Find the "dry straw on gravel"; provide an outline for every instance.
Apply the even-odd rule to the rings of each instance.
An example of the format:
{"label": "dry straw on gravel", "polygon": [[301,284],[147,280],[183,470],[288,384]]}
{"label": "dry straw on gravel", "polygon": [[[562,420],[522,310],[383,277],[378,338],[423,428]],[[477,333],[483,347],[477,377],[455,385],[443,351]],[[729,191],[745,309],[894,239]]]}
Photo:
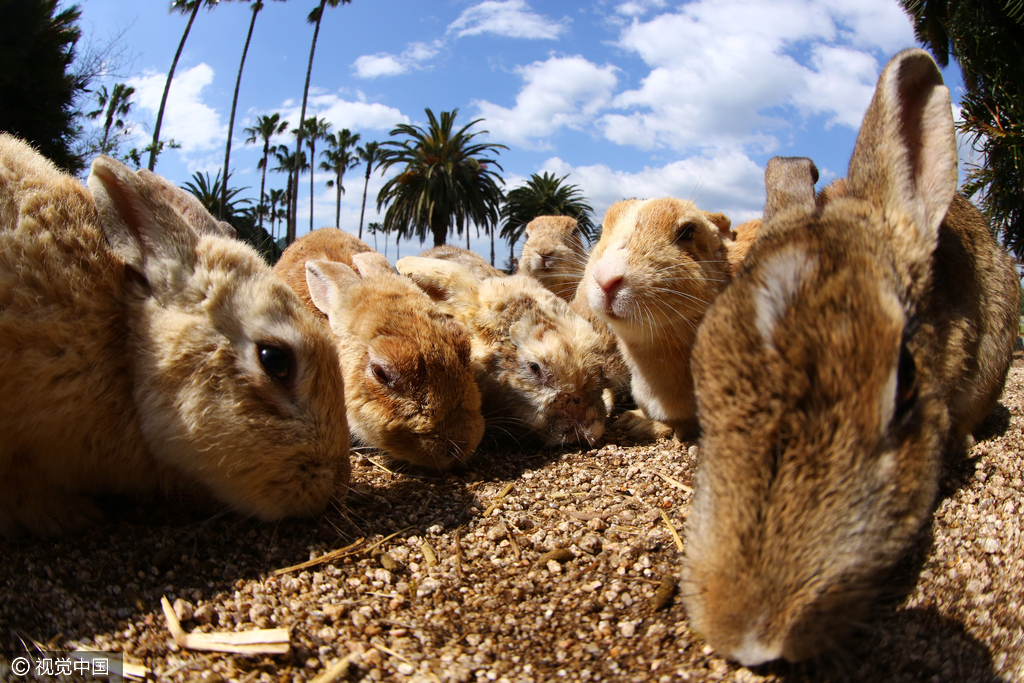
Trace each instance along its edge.
{"label": "dry straw on gravel", "polygon": [[[716,657],[687,628],[685,612],[673,594],[681,559],[697,446],[666,441],[643,445],[620,444],[614,431],[594,450],[554,453],[520,447],[485,450],[470,467],[443,477],[392,473],[362,455],[355,458],[356,489],[342,509],[317,519],[267,525],[229,515],[210,515],[195,501],[181,499],[146,505],[109,500],[110,522],[76,538],[0,541],[0,650],[17,650],[27,645],[118,650],[162,681],[638,681],[1024,681],[1024,546],[1018,521],[1024,505],[1024,369],[1014,368],[999,410],[986,422],[987,435],[948,472],[933,523],[892,579],[892,589],[861,636],[827,661],[797,667],[781,664],[747,670]],[[164,595],[188,634],[287,629],[288,654],[253,655],[184,650],[168,630],[160,602]],[[304,568],[277,572],[309,560],[320,560]]]}

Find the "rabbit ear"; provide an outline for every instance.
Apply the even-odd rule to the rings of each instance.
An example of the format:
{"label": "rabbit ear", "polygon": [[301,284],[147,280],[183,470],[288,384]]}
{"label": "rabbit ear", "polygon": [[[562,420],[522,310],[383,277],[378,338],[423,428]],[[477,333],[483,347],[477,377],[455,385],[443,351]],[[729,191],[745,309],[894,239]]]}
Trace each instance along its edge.
{"label": "rabbit ear", "polygon": [[395,271],[391,266],[386,257],[376,252],[365,252],[352,255],[352,259],[355,269],[362,278],[375,277],[383,275],[394,275]]}
{"label": "rabbit ear", "polygon": [[358,280],[359,276],[348,266],[339,262],[319,260],[311,260],[305,262],[306,274],[306,280],[311,300],[318,309],[330,318],[333,310],[344,301],[344,294],[348,284]]}
{"label": "rabbit ear", "polygon": [[172,264],[185,264],[191,266],[194,261],[198,236],[175,207],[167,200],[166,189],[161,183],[154,181],[155,176],[138,175],[119,162],[101,156],[94,161],[87,181],[98,210],[100,225],[114,252],[131,268],[144,276],[151,285],[157,280],[165,279],[167,267]]}
{"label": "rabbit ear", "polygon": [[767,224],[780,212],[795,210],[810,213],[815,209],[815,199],[814,186],[819,176],[816,166],[810,159],[803,157],[774,157],[767,162],[765,173],[766,199],[763,221]]}
{"label": "rabbit ear", "polygon": [[426,293],[435,301],[451,301],[461,294],[470,294],[475,297],[479,284],[469,268],[454,262],[422,257],[405,257],[395,264],[400,273],[409,277]]}
{"label": "rabbit ear", "polygon": [[164,178],[145,169],[140,169],[136,174],[152,190],[154,197],[176,209],[182,216],[191,228],[202,234],[230,237],[236,237],[236,230],[228,223],[215,219],[195,195],[180,188]]}
{"label": "rabbit ear", "polygon": [[900,211],[912,219],[920,235],[933,242],[937,239],[938,227],[944,218],[956,190],[957,176],[957,152],[949,91],[943,84],[940,72],[927,52],[915,48],[902,51],[890,60],[883,70],[857,139],[848,172],[848,190],[851,195],[874,203],[888,210]]}
{"label": "rabbit ear", "polygon": [[714,225],[716,226],[721,237],[731,237],[731,219],[719,212],[717,213],[704,212],[705,217]]}

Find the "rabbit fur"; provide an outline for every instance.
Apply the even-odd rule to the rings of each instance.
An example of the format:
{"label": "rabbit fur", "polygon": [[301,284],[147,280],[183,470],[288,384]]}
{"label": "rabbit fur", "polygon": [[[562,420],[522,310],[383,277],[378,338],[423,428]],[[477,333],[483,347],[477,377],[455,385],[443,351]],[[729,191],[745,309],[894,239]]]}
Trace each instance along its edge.
{"label": "rabbit fur", "polygon": [[492,430],[514,434],[534,434],[550,448],[572,443],[592,444],[603,435],[607,410],[602,397],[604,386],[600,353],[600,339],[586,321],[571,311],[567,304],[532,279],[521,275],[477,279],[471,270],[461,263],[421,257],[400,258],[396,267],[439,301],[442,307],[470,329],[472,362],[483,403],[483,414]]}
{"label": "rabbit fur", "polygon": [[528,223],[525,229],[526,240],[520,257],[518,272],[535,278],[549,290],[568,302],[573,299],[587,261],[587,249],[576,219],[566,216],[539,216]]}
{"label": "rabbit fur", "polygon": [[622,201],[612,205],[605,215],[601,237],[593,249],[585,269],[578,295],[614,332],[630,374],[632,395],[645,419],[632,412],[624,414],[615,425],[639,436],[676,436],[681,439],[696,436],[698,425],[689,360],[693,341],[706,310],[732,277],[728,253],[736,247],[730,235],[731,222],[724,214],[701,211],[691,202],[673,198]]}
{"label": "rabbit fur", "polygon": [[919,48],[899,52],[883,69],[856,143],[846,178],[815,197],[813,164],[807,159],[772,159],[766,171],[767,202],[761,230],[732,285],[717,299],[697,335],[692,362],[703,435],[686,540],[685,603],[691,625],[721,654],[749,666],[780,658],[796,661],[828,652],[861,622],[889,572],[929,518],[938,492],[943,453],[957,450],[994,406],[1005,382],[1018,325],[1019,283],[1012,263],[975,207],[956,193],[957,149],[949,94],[931,57]]}
{"label": "rabbit fur", "polygon": [[470,269],[477,279],[482,280],[492,277],[501,277],[507,274],[492,266],[480,255],[470,250],[452,245],[442,245],[423,251],[420,256],[426,258],[432,258],[460,263]]}
{"label": "rabbit fur", "polygon": [[[348,420],[353,437],[362,443],[386,451],[390,456],[419,466],[442,470],[467,461],[480,443],[484,430],[480,395],[470,363],[470,341],[466,327],[446,314],[411,281],[395,272],[386,259],[349,234],[334,228],[326,228],[304,235],[286,250],[274,272],[294,287],[311,308],[327,318],[336,338],[344,374]],[[299,268],[305,277],[299,281]]]}
{"label": "rabbit fur", "polygon": [[104,156],[93,162],[87,189],[16,138],[0,134],[0,434],[0,533],[9,537],[27,531],[52,534],[83,528],[101,517],[90,496],[108,493],[144,494],[154,489],[197,485],[238,511],[268,520],[319,513],[348,487],[350,469],[341,372],[329,330],[306,311],[250,247],[219,235],[217,222],[205,213],[198,231],[177,207],[189,199],[172,195],[179,191],[149,172],[137,173]]}

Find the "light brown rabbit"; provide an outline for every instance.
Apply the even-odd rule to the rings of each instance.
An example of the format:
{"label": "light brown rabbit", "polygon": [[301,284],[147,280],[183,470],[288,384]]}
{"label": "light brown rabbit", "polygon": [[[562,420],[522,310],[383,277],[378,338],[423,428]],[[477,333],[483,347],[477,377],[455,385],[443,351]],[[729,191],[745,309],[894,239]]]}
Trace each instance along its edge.
{"label": "light brown rabbit", "polygon": [[572,300],[582,277],[588,256],[582,233],[575,218],[564,216],[540,216],[529,222],[525,229],[526,241],[522,250],[518,272],[535,278],[548,289],[567,302]]}
{"label": "light brown rabbit", "polygon": [[0,134],[0,435],[0,533],[10,536],[23,531],[53,533],[82,528],[99,516],[89,496],[106,493],[144,494],[154,488],[199,485],[238,511],[268,520],[319,513],[348,487],[350,468],[341,371],[329,329],[304,310],[293,292],[277,280],[254,250],[236,240],[197,232],[169,200],[167,186],[102,156],[93,163],[87,189],[15,138]]}
{"label": "light brown rabbit", "polygon": [[470,250],[450,245],[442,245],[427,250],[421,253],[420,257],[438,259],[460,263],[470,269],[477,279],[482,280],[492,277],[501,277],[507,274],[490,265],[483,257]]}
{"label": "light brown rabbit", "polygon": [[374,250],[355,236],[334,227],[325,227],[310,232],[300,237],[285,249],[273,268],[274,273],[293,289],[308,309],[319,317],[326,319],[326,315],[317,308],[310,297],[309,290],[307,286],[305,264],[309,260],[325,260],[343,263],[353,267],[352,256],[359,253],[375,252]]}
{"label": "light brown rabbit", "polygon": [[477,279],[469,268],[459,263],[420,257],[407,257],[397,262],[398,271],[409,276],[470,330],[472,346],[471,356],[483,403],[483,414],[491,430],[516,435],[533,433],[549,447],[578,443],[593,444],[603,433],[607,411],[602,396],[604,386],[598,336],[585,320],[571,311],[567,304],[532,279],[521,275]]}
{"label": "light brown rabbit", "polygon": [[708,307],[731,278],[729,251],[733,248],[728,217],[700,210],[691,202],[672,198],[621,201],[609,207],[604,220],[602,233],[589,258],[578,295],[614,332],[631,375],[631,392],[644,417],[661,423],[661,427],[633,419],[634,413],[626,413],[616,424],[640,436],[664,436],[674,434],[679,438],[693,438],[697,432],[696,406],[689,366],[691,348],[699,325]]}
{"label": "light brown rabbit", "polygon": [[899,52],[884,68],[857,140],[845,182],[814,199],[811,161],[775,158],[766,170],[767,202],[762,230],[732,285],[718,298],[699,331],[692,361],[703,431],[684,561],[685,602],[691,625],[721,654],[749,666],[780,658],[802,661],[840,644],[855,624],[861,623],[887,575],[930,516],[937,493],[944,452],[955,451],[994,406],[1005,382],[1018,323],[1019,283],[1013,266],[977,210],[956,193],[957,151],[949,94],[931,57],[920,49]]}
{"label": "light brown rabbit", "polygon": [[442,471],[471,458],[484,433],[480,394],[470,364],[470,340],[466,327],[442,312],[413,282],[395,272],[384,257],[343,231],[327,227],[302,237],[288,248],[274,271],[294,288],[299,281],[296,271],[301,268],[305,278],[297,292],[317,313],[326,317],[337,339],[344,375],[348,420],[353,437],[362,443],[388,452],[393,458]]}

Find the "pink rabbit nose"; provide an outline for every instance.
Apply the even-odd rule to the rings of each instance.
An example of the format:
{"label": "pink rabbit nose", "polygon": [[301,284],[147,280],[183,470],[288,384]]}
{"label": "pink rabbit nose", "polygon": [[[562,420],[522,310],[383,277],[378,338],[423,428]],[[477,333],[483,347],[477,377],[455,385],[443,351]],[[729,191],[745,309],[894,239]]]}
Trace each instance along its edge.
{"label": "pink rabbit nose", "polygon": [[606,258],[600,260],[596,265],[593,275],[596,284],[600,287],[609,306],[624,282],[625,264],[621,259]]}
{"label": "pink rabbit nose", "polygon": [[540,264],[540,270],[547,270],[549,266],[549,261],[552,255],[548,254],[539,254]]}

